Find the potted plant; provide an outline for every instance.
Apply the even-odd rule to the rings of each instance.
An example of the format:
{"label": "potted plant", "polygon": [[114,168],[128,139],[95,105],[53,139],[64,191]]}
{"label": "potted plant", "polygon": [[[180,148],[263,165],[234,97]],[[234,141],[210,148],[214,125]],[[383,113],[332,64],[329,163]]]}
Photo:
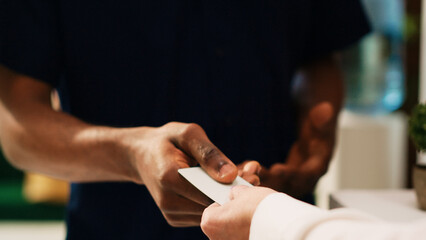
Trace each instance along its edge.
{"label": "potted plant", "polygon": [[419,206],[422,210],[426,210],[426,104],[421,103],[416,106],[413,111],[410,118],[409,123],[409,133],[418,151],[418,159],[413,171],[413,183],[417,197],[418,202]]}

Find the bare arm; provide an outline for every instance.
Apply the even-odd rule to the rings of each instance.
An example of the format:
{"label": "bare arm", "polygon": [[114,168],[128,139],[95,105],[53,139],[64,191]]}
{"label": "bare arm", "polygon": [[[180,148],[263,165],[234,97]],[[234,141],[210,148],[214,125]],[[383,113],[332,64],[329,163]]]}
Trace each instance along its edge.
{"label": "bare arm", "polygon": [[[120,143],[123,134],[116,129],[105,127],[94,126],[83,122],[65,113],[53,111],[50,101],[50,95],[52,88],[48,85],[26,76],[15,73],[3,67],[0,67],[0,138],[5,154],[12,164],[21,169],[38,172],[58,178],[70,181],[89,181],[122,180],[142,182],[126,153],[124,144]],[[147,127],[139,130],[141,135],[147,132]]]}
{"label": "bare arm", "polygon": [[[91,125],[65,113],[53,111],[50,101],[52,88],[48,85],[30,77],[19,74],[0,66],[0,142],[9,161],[18,168],[41,173],[65,180],[78,182],[93,181],[132,181],[139,184],[145,184],[168,222],[174,226],[192,226],[199,225],[202,211],[211,201],[177,174],[177,169],[192,166],[198,163],[217,181],[228,183],[233,181],[237,174],[237,168],[224,154],[211,143],[202,128],[196,124],[176,123],[169,123],[161,127],[115,128]],[[258,178],[251,176],[251,181],[258,182]]]}

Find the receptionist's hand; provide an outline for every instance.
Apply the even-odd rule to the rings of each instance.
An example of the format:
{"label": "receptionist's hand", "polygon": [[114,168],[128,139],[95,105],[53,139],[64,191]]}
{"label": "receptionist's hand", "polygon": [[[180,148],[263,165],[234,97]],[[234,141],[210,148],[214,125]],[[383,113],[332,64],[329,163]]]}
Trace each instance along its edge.
{"label": "receptionist's hand", "polygon": [[264,198],[270,194],[275,193],[275,191],[271,189],[262,187],[258,187],[236,186],[231,190],[230,201],[221,206],[219,204],[215,203],[206,208],[203,214],[201,225],[203,232],[208,236],[210,240],[222,240],[226,239],[239,240],[245,240],[249,239],[251,220],[258,205]]}

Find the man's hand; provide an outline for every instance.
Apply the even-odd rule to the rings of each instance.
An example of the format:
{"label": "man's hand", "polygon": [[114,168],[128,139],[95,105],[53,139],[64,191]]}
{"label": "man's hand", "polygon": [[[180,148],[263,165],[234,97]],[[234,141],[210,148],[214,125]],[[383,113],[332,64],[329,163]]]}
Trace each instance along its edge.
{"label": "man's hand", "polygon": [[[38,80],[12,71],[0,65],[0,139],[3,151],[11,163],[18,168],[39,173],[72,182],[125,181],[130,181],[146,185],[160,209],[170,224],[174,226],[194,226],[199,224],[204,207],[212,202],[178,174],[177,169],[199,164],[218,182],[231,183],[239,172],[232,162],[210,142],[202,128],[196,124],[170,123],[158,128],[149,127],[117,128],[89,124],[61,111],[54,111],[51,106],[51,86]],[[257,179],[246,172],[244,177],[255,184]]]}
{"label": "man's hand", "polygon": [[213,204],[204,210],[201,223],[201,227],[204,233],[212,240],[225,240],[229,239],[236,240],[247,240],[249,237],[251,221],[256,208],[261,201],[268,195],[275,192],[274,190],[262,187],[235,186],[231,192],[230,201],[222,206],[216,203]]}
{"label": "man's hand", "polygon": [[[216,147],[210,142],[203,129],[197,124],[170,123],[158,128],[154,128],[138,140],[134,139],[128,141],[132,146],[130,153],[133,153],[133,161],[136,168],[140,174],[141,182],[145,184],[169,224],[176,227],[197,226],[200,222],[202,212],[212,201],[194,187],[182,177],[178,173],[177,169],[190,167],[199,164],[213,178],[218,182],[227,183],[232,183],[236,177],[238,171],[235,165]],[[251,163],[244,173],[245,179],[254,184],[258,184],[259,180],[254,174],[260,166],[258,163]]]}
{"label": "man's hand", "polygon": [[262,185],[284,192],[299,198],[313,191],[317,181],[328,170],[328,164],[331,158],[335,142],[335,135],[337,124],[337,117],[342,106],[344,93],[343,80],[343,75],[340,68],[340,60],[338,54],[330,54],[307,63],[299,70],[294,80],[292,94],[298,109],[299,115],[299,137],[290,149],[286,161],[272,165],[270,169],[263,169],[260,174],[260,177]]}
{"label": "man's hand", "polygon": [[260,177],[262,186],[270,187],[278,191],[284,192],[295,197],[301,197],[306,194],[312,192],[318,180],[327,170],[329,162],[331,158],[335,142],[335,136],[336,122],[333,117],[335,113],[332,105],[326,102],[322,102],[311,109],[302,123],[299,138],[292,147],[285,163],[276,163],[268,170],[263,168],[260,173]]}

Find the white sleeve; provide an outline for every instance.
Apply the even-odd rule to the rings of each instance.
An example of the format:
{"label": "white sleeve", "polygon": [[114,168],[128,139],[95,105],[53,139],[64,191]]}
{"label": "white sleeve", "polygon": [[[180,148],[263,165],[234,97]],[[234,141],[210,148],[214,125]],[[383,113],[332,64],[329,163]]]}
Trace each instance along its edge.
{"label": "white sleeve", "polygon": [[358,211],[345,208],[327,211],[297,200],[282,193],[274,193],[266,197],[258,206],[255,212],[251,223],[250,232],[250,240],[307,240],[330,239],[337,240],[341,239],[350,240],[370,239],[379,240],[426,239],[426,219],[410,223],[391,223],[385,222],[367,214]]}

